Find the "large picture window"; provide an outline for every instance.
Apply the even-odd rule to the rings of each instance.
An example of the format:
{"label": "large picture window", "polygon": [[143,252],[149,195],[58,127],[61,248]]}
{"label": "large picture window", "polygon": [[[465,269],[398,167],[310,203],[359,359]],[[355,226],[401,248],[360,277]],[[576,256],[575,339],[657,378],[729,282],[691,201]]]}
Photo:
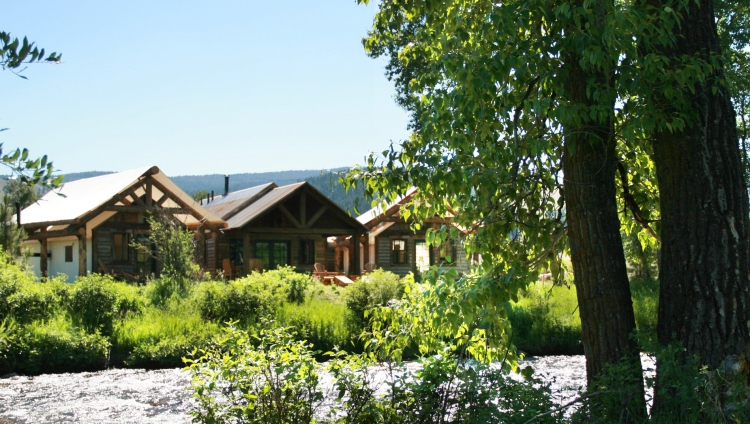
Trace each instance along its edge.
{"label": "large picture window", "polygon": [[408,264],[407,240],[401,239],[391,240],[391,260],[393,264]]}
{"label": "large picture window", "polygon": [[300,243],[299,259],[300,265],[313,265],[315,262],[315,242],[312,240],[301,240]]}
{"label": "large picture window", "polygon": [[255,242],[255,257],[263,263],[263,269],[268,270],[272,270],[280,266],[290,265],[289,254],[289,242],[285,241],[273,241],[271,242]]}
{"label": "large picture window", "polygon": [[113,233],[113,261],[118,262],[127,262],[129,259],[129,235],[126,233]]}

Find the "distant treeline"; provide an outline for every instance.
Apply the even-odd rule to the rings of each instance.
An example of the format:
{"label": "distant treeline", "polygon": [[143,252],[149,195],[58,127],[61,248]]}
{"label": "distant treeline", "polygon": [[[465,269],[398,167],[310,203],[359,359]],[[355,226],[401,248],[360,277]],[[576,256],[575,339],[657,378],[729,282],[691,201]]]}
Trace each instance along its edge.
{"label": "distant treeline", "polygon": [[[339,173],[343,172],[348,168],[341,168],[328,171],[314,170],[299,170],[257,173],[230,174],[229,188],[230,192],[272,182],[280,186],[303,181],[307,181],[317,189],[352,215],[357,216],[355,208],[361,213],[369,209],[371,199],[366,199],[362,188],[346,192],[343,185],[339,183]],[[176,176],[170,177],[174,183],[191,196],[203,191],[210,194],[212,190],[217,195],[223,194],[224,188],[224,174],[210,174],[208,175],[198,175]],[[64,182],[68,182],[108,174],[113,172],[93,171],[65,174]]]}

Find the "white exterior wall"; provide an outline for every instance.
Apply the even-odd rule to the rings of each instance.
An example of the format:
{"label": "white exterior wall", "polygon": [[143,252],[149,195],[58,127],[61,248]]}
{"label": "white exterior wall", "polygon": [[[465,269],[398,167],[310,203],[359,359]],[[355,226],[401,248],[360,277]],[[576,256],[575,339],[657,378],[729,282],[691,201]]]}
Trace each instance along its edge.
{"label": "white exterior wall", "polygon": [[[77,238],[69,238],[48,241],[48,253],[51,253],[51,257],[48,257],[48,276],[53,277],[59,274],[65,274],[67,282],[74,282],[78,275],[79,253],[78,242]],[[31,255],[28,259],[29,266],[33,271],[37,278],[41,278],[40,269],[40,257]],[[41,244],[37,241],[24,242],[23,250],[31,250],[32,254],[37,254],[41,252]],[[92,267],[92,240],[87,238],[87,269],[90,274]],[[65,262],[65,246],[73,245],[73,258],[72,262]]]}

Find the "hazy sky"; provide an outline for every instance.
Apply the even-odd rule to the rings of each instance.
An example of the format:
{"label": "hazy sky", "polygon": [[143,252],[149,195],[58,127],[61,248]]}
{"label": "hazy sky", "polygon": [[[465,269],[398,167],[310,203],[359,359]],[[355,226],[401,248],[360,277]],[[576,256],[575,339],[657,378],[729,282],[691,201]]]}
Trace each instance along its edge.
{"label": "hazy sky", "polygon": [[384,61],[367,58],[361,43],[375,15],[376,5],[358,6],[354,0],[136,1],[4,1],[0,29],[36,42],[42,48],[63,53],[62,65],[35,64],[27,67],[24,80],[7,71],[0,73],[3,95],[0,104],[0,127],[11,129],[0,134],[5,150],[19,146],[29,148],[35,157],[45,153],[63,173],[96,170],[120,171],[155,164],[169,175],[257,172],[296,169],[320,169],[361,164],[368,151],[380,152],[407,135],[405,113],[393,103],[393,85],[384,77]]}

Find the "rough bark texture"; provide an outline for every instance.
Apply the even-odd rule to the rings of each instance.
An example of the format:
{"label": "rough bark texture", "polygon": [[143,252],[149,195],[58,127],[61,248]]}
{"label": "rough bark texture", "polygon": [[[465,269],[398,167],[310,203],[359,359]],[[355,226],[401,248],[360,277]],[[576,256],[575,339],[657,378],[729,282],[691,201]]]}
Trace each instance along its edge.
{"label": "rough bark texture", "polygon": [[[663,345],[678,341],[686,350],[686,354],[699,356],[703,364],[715,369],[729,356],[746,354],[750,341],[750,290],[748,278],[748,201],[736,131],[735,114],[726,88],[717,82],[722,75],[718,70],[705,85],[692,94],[691,115],[687,128],[681,132],[657,132],[653,137],[654,158],[660,192],[662,224],[661,285],[657,340]],[[674,57],[699,54],[707,60],[710,53],[718,53],[719,48],[712,1],[701,0],[699,5],[690,1],[688,12],[683,12],[683,19],[676,45],[662,52]],[[653,103],[658,107],[667,107],[666,100],[656,97]]]}
{"label": "rough bark texture", "polygon": [[[615,177],[616,163],[613,121],[611,117],[605,122],[593,121],[583,116],[581,125],[572,124],[565,127],[565,149],[562,162],[565,179],[566,219],[582,328],[582,339],[586,358],[587,376],[589,386],[605,371],[606,365],[617,364],[624,360],[631,365],[632,398],[620,400],[619,411],[605,411],[604,414],[618,415],[629,421],[646,416],[640,359],[637,346],[629,337],[636,328],[617,211]],[[580,67],[578,57],[573,54],[566,58],[568,80],[565,89],[572,103],[586,107],[594,106],[596,102],[587,95],[587,81],[595,77],[600,85],[607,85],[608,75],[591,75]],[[613,100],[610,106],[614,109]]]}

